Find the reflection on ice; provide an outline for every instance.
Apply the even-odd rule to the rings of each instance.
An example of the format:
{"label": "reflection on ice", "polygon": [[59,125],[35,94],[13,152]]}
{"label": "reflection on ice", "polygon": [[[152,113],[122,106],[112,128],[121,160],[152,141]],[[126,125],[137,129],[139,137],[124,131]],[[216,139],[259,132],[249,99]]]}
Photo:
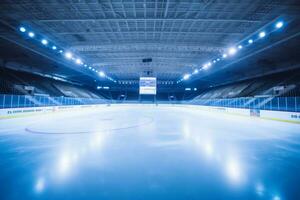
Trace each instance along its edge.
{"label": "reflection on ice", "polygon": [[[224,145],[223,147],[222,142],[217,142],[212,139],[214,138],[207,135],[199,135],[195,136],[193,135],[189,135],[189,139],[193,141],[196,146],[196,149],[200,149],[205,157],[209,158],[210,160],[214,161],[217,166],[221,166],[225,173],[225,176],[229,178],[230,182],[234,183],[235,184],[241,184],[245,175],[244,168],[243,170],[242,165],[235,152],[237,152],[236,150],[232,152],[232,149],[230,152]],[[186,132],[184,132],[185,134],[186,136]]]}
{"label": "reflection on ice", "polygon": [[272,200],[281,200],[280,196],[276,195],[275,195]]}
{"label": "reflection on ice", "polygon": [[34,188],[37,193],[43,192],[45,187],[45,179],[43,177],[39,177],[37,180]]}
{"label": "reflection on ice", "polygon": [[184,122],[183,125],[183,135],[184,139],[189,140],[191,136],[191,133],[189,124],[186,122]]}
{"label": "reflection on ice", "polygon": [[[91,134],[90,137],[84,139],[79,141],[75,141],[73,144],[67,143],[62,145],[62,150],[58,152],[58,158],[54,161],[54,167],[47,168],[48,170],[44,175],[44,177],[38,179],[34,186],[35,192],[43,192],[45,185],[45,180],[47,179],[51,180],[49,176],[54,172],[54,177],[59,179],[67,177],[65,176],[70,176],[71,171],[75,169],[72,169],[85,161],[82,161],[87,158],[88,154],[92,154],[99,151],[99,148],[103,146],[104,138],[102,134]],[[80,149],[79,146],[77,142],[80,142]],[[53,165],[48,165],[53,167]]]}
{"label": "reflection on ice", "polygon": [[91,149],[95,149],[101,147],[103,140],[103,136],[99,134],[96,134],[91,137],[89,145]]}
{"label": "reflection on ice", "polygon": [[227,175],[230,179],[232,181],[235,183],[237,183],[241,181],[242,171],[240,163],[239,164],[238,160],[232,158],[230,159],[226,162],[226,173]]}
{"label": "reflection on ice", "polygon": [[75,163],[77,162],[79,158],[77,152],[73,152],[72,157],[72,162]]}
{"label": "reflection on ice", "polygon": [[255,187],[255,189],[256,193],[260,196],[263,196],[265,191],[265,188],[263,184],[261,183],[257,183]]}
{"label": "reflection on ice", "polygon": [[204,151],[207,156],[210,157],[212,156],[214,152],[213,145],[210,141],[205,141],[204,146]]}
{"label": "reflection on ice", "polygon": [[65,175],[69,173],[71,166],[71,156],[67,153],[63,153],[61,157],[58,162],[58,171],[61,175]]}

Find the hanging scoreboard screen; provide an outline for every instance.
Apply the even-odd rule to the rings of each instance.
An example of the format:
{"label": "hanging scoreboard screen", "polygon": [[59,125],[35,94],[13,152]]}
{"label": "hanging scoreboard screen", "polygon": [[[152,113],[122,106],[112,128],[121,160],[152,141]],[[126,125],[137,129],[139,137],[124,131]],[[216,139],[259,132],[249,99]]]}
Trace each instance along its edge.
{"label": "hanging scoreboard screen", "polygon": [[140,77],[139,86],[139,94],[142,95],[156,95],[157,86],[156,81],[157,83],[156,77]]}

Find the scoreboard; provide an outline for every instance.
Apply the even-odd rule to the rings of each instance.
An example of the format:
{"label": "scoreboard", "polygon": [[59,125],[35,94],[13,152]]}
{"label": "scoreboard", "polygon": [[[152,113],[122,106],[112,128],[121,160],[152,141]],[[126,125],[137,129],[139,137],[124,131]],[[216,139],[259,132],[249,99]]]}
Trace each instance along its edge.
{"label": "scoreboard", "polygon": [[139,86],[139,94],[142,95],[156,95],[157,89],[157,81],[156,77],[140,77]]}

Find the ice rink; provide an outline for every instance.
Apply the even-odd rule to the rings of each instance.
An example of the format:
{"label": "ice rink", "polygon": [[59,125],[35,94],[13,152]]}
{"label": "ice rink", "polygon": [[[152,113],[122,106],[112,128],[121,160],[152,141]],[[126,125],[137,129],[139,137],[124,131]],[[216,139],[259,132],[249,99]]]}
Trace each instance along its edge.
{"label": "ice rink", "polygon": [[231,115],[223,113],[204,111],[194,107],[163,105],[113,105],[96,108],[45,114],[11,119],[0,119],[0,199],[10,200],[31,199],[124,199],[132,200],[139,199],[198,199],[238,199],[242,200],[263,199],[275,200],[292,199],[300,199],[300,125],[254,118]]}

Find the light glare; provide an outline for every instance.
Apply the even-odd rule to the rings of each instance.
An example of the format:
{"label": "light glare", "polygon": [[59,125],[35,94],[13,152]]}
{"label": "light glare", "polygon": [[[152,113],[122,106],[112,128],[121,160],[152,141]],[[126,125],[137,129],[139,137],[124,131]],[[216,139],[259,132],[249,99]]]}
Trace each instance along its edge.
{"label": "light glare", "polygon": [[28,35],[28,36],[32,38],[36,35],[32,32],[29,32]]}
{"label": "light glare", "polygon": [[234,159],[231,159],[227,161],[226,166],[226,171],[228,176],[231,180],[235,182],[239,182],[241,179],[242,174],[240,165],[238,161]]}
{"label": "light glare", "polygon": [[259,35],[260,38],[262,38],[266,36],[266,33],[264,32],[260,32]]}
{"label": "light glare", "polygon": [[105,77],[105,73],[102,71],[99,72],[100,77]]}
{"label": "light glare", "polygon": [[71,52],[67,52],[66,51],[65,56],[67,59],[71,59],[73,55],[72,54]]}
{"label": "light glare", "polygon": [[45,187],[45,179],[43,178],[39,178],[36,183],[35,186],[35,191],[39,193],[43,191]]}
{"label": "light glare", "polygon": [[276,194],[273,198],[273,200],[281,200],[281,198],[277,195]]}
{"label": "light glare", "polygon": [[77,58],[76,60],[76,64],[81,64],[82,63],[81,59]]}
{"label": "light glare", "polygon": [[203,67],[204,70],[206,70],[210,67],[209,66],[208,64],[204,64]]}
{"label": "light glare", "polygon": [[41,41],[43,45],[47,45],[48,43],[49,42],[45,39],[44,39]]}
{"label": "light glare", "polygon": [[279,28],[278,29],[282,27],[283,26],[283,22],[279,21],[281,22],[277,22],[275,26],[277,27],[275,28]]}
{"label": "light glare", "polygon": [[237,50],[235,47],[231,47],[231,49],[230,47],[228,51],[229,55],[233,55],[236,54]]}
{"label": "light glare", "polygon": [[188,80],[190,78],[190,74],[185,74],[183,77],[184,80]]}
{"label": "light glare", "polygon": [[20,27],[19,31],[20,30],[22,32],[26,32],[26,29],[24,27]]}

